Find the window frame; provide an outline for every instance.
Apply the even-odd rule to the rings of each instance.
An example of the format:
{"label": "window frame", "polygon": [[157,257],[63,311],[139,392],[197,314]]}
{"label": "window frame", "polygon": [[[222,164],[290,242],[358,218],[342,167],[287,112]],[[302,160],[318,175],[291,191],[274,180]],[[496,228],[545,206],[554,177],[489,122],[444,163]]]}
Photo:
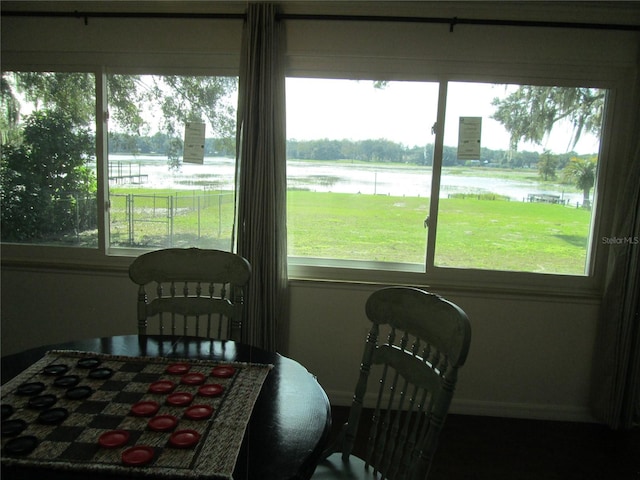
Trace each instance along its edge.
{"label": "window frame", "polygon": [[95,68],[79,68],[44,65],[33,66],[3,65],[2,71],[81,73],[90,73],[94,75],[95,83],[95,155],[96,161],[98,246],[90,247],[2,242],[2,263],[10,265],[36,264],[51,268],[61,268],[70,267],[74,269],[112,268],[120,269],[130,264],[130,259],[155,249],[118,247],[110,247],[110,217],[108,169],[108,118],[107,75],[112,74],[135,75],[139,74],[154,75],[223,75],[228,76],[237,75],[238,71],[231,73],[225,69],[213,72],[195,68],[190,70],[170,68],[149,68],[137,69],[103,66]]}
{"label": "window frame", "polygon": [[[350,261],[305,257],[289,257],[289,278],[295,280],[323,280],[347,282],[420,285],[453,290],[470,291],[477,290],[479,285],[486,291],[585,297],[597,296],[602,289],[604,268],[604,250],[598,241],[608,226],[603,219],[610,207],[603,201],[603,192],[612,186],[606,186],[607,171],[610,167],[613,121],[613,114],[620,105],[614,105],[622,83],[618,80],[589,79],[582,76],[569,76],[558,79],[544,73],[546,69],[542,68],[533,75],[514,75],[510,73],[467,73],[437,76],[437,80],[427,75],[422,78],[411,75],[403,78],[395,74],[393,80],[436,81],[440,84],[437,119],[438,125],[435,137],[431,198],[429,208],[430,226],[427,233],[425,266],[404,264],[396,265],[389,263]],[[587,267],[584,275],[488,270],[471,268],[437,267],[434,261],[439,201],[434,201],[434,192],[440,188],[446,107],[447,86],[449,82],[461,82],[532,85],[549,85],[569,87],[582,86],[607,90],[598,161],[598,171],[594,193],[594,208],[590,228],[590,237],[587,249]],[[309,72],[294,74],[288,72],[287,76],[322,78],[352,78],[343,72],[338,77],[324,71],[309,76]],[[359,72],[353,79],[372,80]],[[604,194],[610,200],[614,191]],[[378,76],[374,78],[389,80]]]}

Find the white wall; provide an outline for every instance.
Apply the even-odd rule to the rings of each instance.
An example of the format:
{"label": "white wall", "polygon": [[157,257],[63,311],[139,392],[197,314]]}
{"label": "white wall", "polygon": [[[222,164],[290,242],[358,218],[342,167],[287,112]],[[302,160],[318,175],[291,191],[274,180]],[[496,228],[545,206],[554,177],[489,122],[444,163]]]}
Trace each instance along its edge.
{"label": "white wall", "polygon": [[36,346],[83,338],[109,335],[137,333],[136,322],[136,290],[126,273],[100,273],[89,271],[78,271],[66,272],[42,269],[15,269],[3,266],[1,278],[1,352],[3,356]]}
{"label": "white wall", "polygon": [[[458,294],[437,291],[466,310],[472,325],[472,344],[467,362],[461,370],[452,410],[461,413],[517,417],[584,420],[589,419],[588,402],[591,363],[598,306],[595,302],[518,297],[506,295]],[[364,311],[364,303],[369,293],[378,287],[303,283],[293,284],[289,355],[301,361],[319,380],[335,404],[350,404],[368,326]]]}
{"label": "white wall", "polygon": [[[473,334],[471,350],[466,364],[461,371],[453,406],[453,412],[474,414],[589,421],[588,397],[598,305],[595,301],[485,294],[479,291],[472,294],[458,294],[439,292],[460,305],[471,318]],[[75,271],[17,269],[4,267],[2,271],[2,356],[39,345],[97,336],[136,333],[135,313],[136,289],[125,272]],[[365,299],[377,286],[294,281],[291,287],[291,322],[288,355],[304,364],[320,381],[334,404],[348,405],[352,395],[368,325],[364,312]]]}

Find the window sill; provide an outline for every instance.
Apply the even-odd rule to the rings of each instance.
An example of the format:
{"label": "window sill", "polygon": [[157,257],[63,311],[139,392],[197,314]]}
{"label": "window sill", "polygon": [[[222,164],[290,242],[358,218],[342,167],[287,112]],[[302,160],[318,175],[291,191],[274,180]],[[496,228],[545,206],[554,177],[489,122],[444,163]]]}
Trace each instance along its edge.
{"label": "window sill", "polygon": [[106,255],[98,249],[69,247],[20,245],[16,244],[2,244],[2,254],[1,263],[3,268],[15,268],[47,270],[126,272],[134,256],[114,255]]}
{"label": "window sill", "polygon": [[603,290],[594,277],[544,274],[520,272],[504,272],[464,269],[436,269],[432,274],[423,272],[340,267],[336,265],[332,266],[304,265],[290,261],[288,272],[290,281],[305,283],[311,282],[340,284],[383,285],[410,285],[418,287],[424,287],[437,292],[446,292],[450,294],[461,293],[475,295],[482,295],[486,294],[533,297],[543,297],[547,300],[572,298],[599,302]]}

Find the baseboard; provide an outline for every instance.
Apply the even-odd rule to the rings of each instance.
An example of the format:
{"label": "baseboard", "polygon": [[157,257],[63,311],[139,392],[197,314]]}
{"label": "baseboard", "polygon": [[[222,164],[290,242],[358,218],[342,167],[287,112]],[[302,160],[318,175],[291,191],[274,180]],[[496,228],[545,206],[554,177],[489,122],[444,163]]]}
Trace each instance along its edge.
{"label": "baseboard", "polygon": [[[540,420],[564,421],[569,422],[585,422],[592,423],[596,421],[587,407],[562,405],[498,402],[453,399],[450,410],[451,414],[486,416]],[[350,406],[353,397],[352,393],[332,391],[326,392],[333,406]],[[365,398],[364,406],[370,408],[374,406],[373,399]]]}

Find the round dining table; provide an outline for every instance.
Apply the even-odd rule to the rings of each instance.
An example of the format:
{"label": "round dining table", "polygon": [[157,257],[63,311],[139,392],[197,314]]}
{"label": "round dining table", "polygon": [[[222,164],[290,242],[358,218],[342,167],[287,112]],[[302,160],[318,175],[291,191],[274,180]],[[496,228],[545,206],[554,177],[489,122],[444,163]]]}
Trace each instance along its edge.
{"label": "round dining table", "polygon": [[[299,363],[280,354],[232,341],[224,341],[193,337],[151,336],[126,335],[80,340],[34,348],[23,352],[2,357],[1,362],[2,385],[40,359],[50,350],[71,350],[103,354],[139,357],[161,357],[181,359],[194,359],[227,362],[246,362],[274,365],[264,383],[254,406],[238,455],[232,480],[281,480],[310,478],[328,439],[331,426],[331,414],[329,401],[324,391],[313,376]],[[10,480],[26,478],[45,478],[49,480],[86,478],[86,474],[33,467],[8,466],[2,463],[2,480]],[[105,474],[91,474],[92,480],[114,478]]]}

